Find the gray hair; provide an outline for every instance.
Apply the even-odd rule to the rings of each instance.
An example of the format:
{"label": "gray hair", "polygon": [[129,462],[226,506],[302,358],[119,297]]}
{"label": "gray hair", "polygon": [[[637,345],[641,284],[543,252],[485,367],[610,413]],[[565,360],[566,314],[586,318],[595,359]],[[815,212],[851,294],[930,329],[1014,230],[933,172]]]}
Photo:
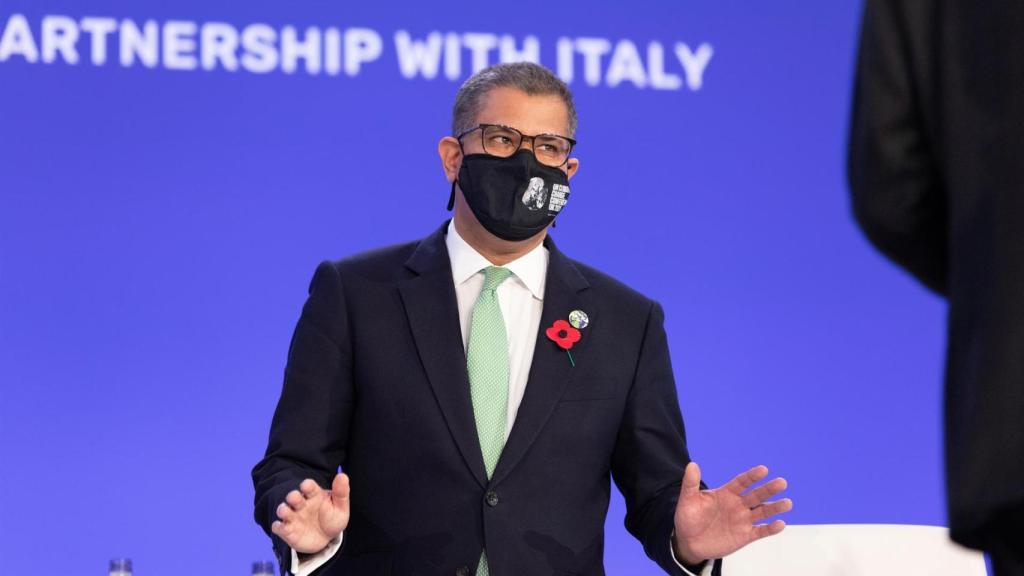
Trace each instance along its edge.
{"label": "gray hair", "polygon": [[566,84],[547,68],[529,61],[519,63],[506,63],[493,65],[474,74],[465,81],[457,92],[452,117],[452,127],[454,136],[474,126],[481,107],[483,97],[493,88],[506,87],[518,89],[529,95],[558,95],[567,107],[569,136],[574,136],[578,125],[578,120],[571,92]]}

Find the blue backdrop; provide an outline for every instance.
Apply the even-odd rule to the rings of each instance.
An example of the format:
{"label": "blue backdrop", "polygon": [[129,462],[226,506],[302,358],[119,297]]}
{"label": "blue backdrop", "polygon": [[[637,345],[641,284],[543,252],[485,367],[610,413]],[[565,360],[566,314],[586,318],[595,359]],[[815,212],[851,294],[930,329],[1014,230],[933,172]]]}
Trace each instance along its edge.
{"label": "blue backdrop", "polygon": [[[662,301],[691,451],[714,486],[758,462],[789,479],[796,509],[786,518],[793,523],[885,522],[943,524],[940,394],[945,306],[873,252],[852,223],[844,182],[844,149],[860,3],[855,0],[750,2],[589,1],[489,3],[208,2],[0,0],[0,495],[0,557],[8,568],[20,557],[42,565],[42,574],[102,574],[108,557],[131,556],[140,575],[244,574],[252,560],[271,558],[269,542],[252,521],[250,468],[262,455],[293,327],[316,263],[380,245],[420,238],[441,224],[448,192],[435,144],[448,131],[453,93],[479,60],[497,61],[506,35],[519,51],[535,41],[541,62],[566,74],[569,60],[580,119],[573,197],[554,234],[562,249]],[[610,574],[656,574],[639,546],[622,528],[623,508],[616,492],[608,517],[606,563]],[[291,26],[300,42],[319,34],[320,62],[284,41]]]}

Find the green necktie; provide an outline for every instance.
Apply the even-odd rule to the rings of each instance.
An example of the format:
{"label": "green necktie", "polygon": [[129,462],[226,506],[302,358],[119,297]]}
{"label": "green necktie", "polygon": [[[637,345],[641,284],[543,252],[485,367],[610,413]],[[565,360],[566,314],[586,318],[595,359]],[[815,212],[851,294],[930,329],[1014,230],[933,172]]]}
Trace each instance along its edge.
{"label": "green necktie", "polygon": [[[491,477],[504,445],[506,428],[509,372],[508,343],[505,326],[495,289],[511,275],[511,271],[505,268],[491,266],[483,270],[485,275],[484,283],[473,310],[467,350],[467,368],[475,420],[487,476]],[[476,576],[490,576],[485,551],[481,557]]]}

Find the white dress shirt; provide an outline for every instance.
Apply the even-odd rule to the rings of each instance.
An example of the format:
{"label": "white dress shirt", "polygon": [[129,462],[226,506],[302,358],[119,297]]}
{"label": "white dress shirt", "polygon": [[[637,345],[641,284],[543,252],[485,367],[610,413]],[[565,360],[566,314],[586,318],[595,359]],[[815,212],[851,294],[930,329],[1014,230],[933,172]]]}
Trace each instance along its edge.
{"label": "white dress shirt", "polygon": [[[496,293],[506,330],[509,349],[509,381],[507,415],[505,437],[508,438],[524,395],[531,366],[541,317],[549,256],[548,250],[541,244],[517,259],[504,265],[513,274],[497,288]],[[483,269],[494,265],[468,244],[457,232],[452,220],[448,226],[446,240],[456,295],[464,352],[468,345],[473,308],[484,282]],[[333,556],[341,546],[341,535],[323,550],[300,563],[293,549],[291,571],[296,576],[307,576]],[[709,562],[700,576],[710,576],[712,563]],[[694,576],[680,564],[685,573]]]}

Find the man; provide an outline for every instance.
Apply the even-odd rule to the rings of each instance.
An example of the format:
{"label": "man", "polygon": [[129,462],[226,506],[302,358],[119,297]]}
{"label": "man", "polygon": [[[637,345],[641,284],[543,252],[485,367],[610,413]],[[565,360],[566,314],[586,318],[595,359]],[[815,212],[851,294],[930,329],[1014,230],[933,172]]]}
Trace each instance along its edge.
{"label": "man", "polygon": [[1024,4],[1018,0],[868,0],[864,15],[849,153],[849,176],[856,218],[873,243],[927,286],[949,300],[948,341],[945,399],[947,501],[952,538],[963,545],[990,551],[997,576],[1024,575],[1024,399],[1024,93]]}
{"label": "man", "polygon": [[[701,490],[699,468],[689,460],[659,305],[605,275],[560,253],[546,233],[569,197],[568,182],[580,165],[571,155],[577,118],[569,89],[544,67],[525,63],[493,66],[469,78],[456,95],[452,135],[441,139],[438,150],[451,190],[454,219],[425,239],[319,265],[291,344],[283,389],[273,422],[266,456],[254,469],[257,520],[272,537],[282,565],[301,575],[323,567],[324,574],[393,574],[496,575],[603,574],[603,533],[611,475],[626,498],[628,530],[642,542],[648,555],[670,574],[719,573],[721,557],[756,539],[782,531],[784,522],[759,523],[791,508],[790,500],[769,501],[786,486],[782,478],[754,487],[768,475],[765,467],[752,468],[718,490]],[[543,210],[523,202],[533,179],[541,179],[547,200]]]}

